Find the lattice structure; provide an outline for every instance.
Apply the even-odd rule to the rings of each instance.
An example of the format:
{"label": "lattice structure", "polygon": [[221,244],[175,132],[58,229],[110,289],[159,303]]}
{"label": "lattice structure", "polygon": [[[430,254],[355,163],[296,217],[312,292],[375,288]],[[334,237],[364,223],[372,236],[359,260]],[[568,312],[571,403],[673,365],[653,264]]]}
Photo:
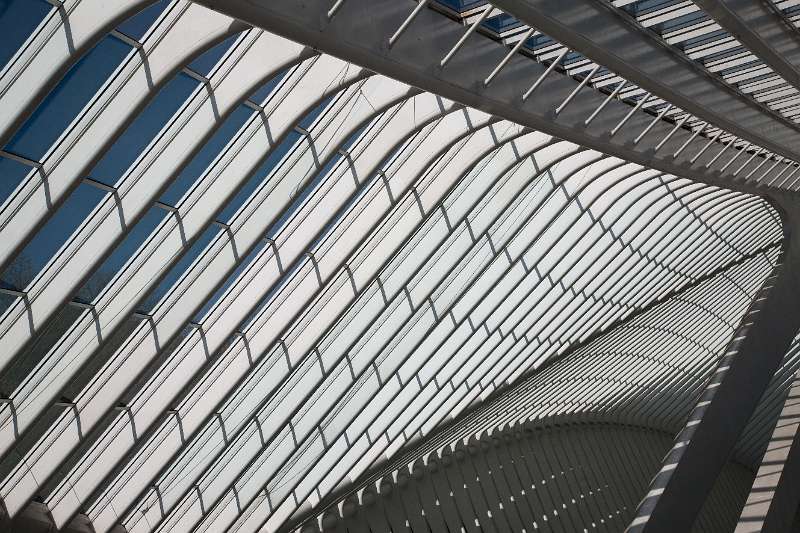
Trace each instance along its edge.
{"label": "lattice structure", "polygon": [[[36,531],[279,531],[310,523],[363,485],[463,438],[454,427],[480,435],[512,422],[491,418],[472,427],[480,412],[523,410],[532,418],[635,425],[648,434],[678,435],[658,476],[627,496],[625,522],[656,528],[683,471],[711,448],[732,451],[738,468],[758,470],[798,365],[794,300],[796,191],[800,185],[800,133],[793,49],[796,9],[788,2],[758,2],[758,11],[706,1],[469,0],[227,0],[10,0],[0,5],[0,290],[0,493],[5,527]],[[741,389],[733,431],[712,431],[728,398]],[[723,470],[725,458],[696,485],[710,488]],[[685,509],[690,524],[705,500],[701,493]]]}

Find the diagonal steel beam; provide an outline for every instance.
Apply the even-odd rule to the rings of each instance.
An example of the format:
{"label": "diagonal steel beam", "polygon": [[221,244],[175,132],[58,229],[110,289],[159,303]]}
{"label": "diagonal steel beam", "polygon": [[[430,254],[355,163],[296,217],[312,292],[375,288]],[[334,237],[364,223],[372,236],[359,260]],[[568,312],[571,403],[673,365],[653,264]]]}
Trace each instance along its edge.
{"label": "diagonal steel beam", "polygon": [[743,95],[659,39],[609,2],[588,0],[492,0],[494,4],[528,24],[635,83],[644,89],[712,124],[786,157],[797,160],[800,153],[800,129],[762,105]]}
{"label": "diagonal steel beam", "polygon": [[783,17],[776,7],[769,0],[694,0],[694,2],[716,20],[720,25],[794,87],[800,89],[800,34]]}
{"label": "diagonal steel beam", "polygon": [[800,374],[795,374],[787,396],[752,486],[751,491],[745,504],[735,531],[739,533],[755,533],[761,531],[790,531],[800,496],[798,485],[800,481],[800,432]]}
{"label": "diagonal steel beam", "polygon": [[784,222],[785,250],[778,266],[762,287],[726,349],[714,374],[664,460],[660,471],[656,474],[627,532],[654,532],[690,531],[717,478],[730,457],[741,434],[789,348],[800,325],[800,232],[796,230],[800,209],[795,202],[778,197],[775,202],[781,209]]}
{"label": "diagonal steel beam", "polygon": [[[709,140],[699,135],[681,150],[691,133],[683,128],[660,145],[670,134],[674,124],[663,120],[650,127],[654,115],[640,110],[627,119],[632,107],[615,99],[605,104],[606,94],[593,90],[582,90],[561,113],[554,111],[580,84],[572,78],[555,72],[547,73],[547,66],[518,55],[508,59],[508,47],[474,33],[470,34],[444,68],[440,62],[464,36],[464,27],[429,9],[414,10],[416,3],[391,0],[346,0],[332,18],[327,15],[331,3],[326,0],[309,0],[300,4],[293,0],[199,0],[201,4],[383,74],[467,105],[602,152],[682,177],[746,192],[763,192],[756,179],[743,179],[750,171],[742,171],[737,179],[734,175],[739,165],[725,166],[736,150],[715,161],[710,160],[726,146],[718,140],[697,159],[692,160]],[[800,133],[759,110],[752,112],[762,130],[777,131],[770,139],[798,140],[791,151],[773,142],[760,144],[774,152],[782,151],[800,157]],[[535,94],[525,100],[521,96],[540,78]],[[485,81],[502,62],[506,63],[487,86]],[[747,167],[752,171],[763,158],[756,157]],[[614,135],[609,133],[624,120],[624,127]],[[735,130],[745,134],[737,115]],[[649,127],[645,140],[634,141]],[[400,28],[404,28],[400,35],[389,45]],[[596,110],[603,110],[586,123]],[[714,90],[712,98],[723,91]],[[413,21],[406,22],[413,11]]]}
{"label": "diagonal steel beam", "polygon": [[[462,103],[597,150],[679,176],[748,192],[765,192],[757,180],[767,163],[759,154],[767,151],[800,160],[800,132],[796,127],[732,89],[652,37],[645,30],[602,3],[583,0],[498,0],[494,3],[542,30],[681,109],[760,147],[747,154],[733,150],[720,157],[727,144],[660,120],[653,126],[653,116],[593,90],[576,92],[579,82],[522,56],[508,57],[508,48],[474,33],[428,9],[413,10],[414,20],[407,22],[415,3],[392,0],[347,0],[330,16],[330,0],[309,0],[299,5],[293,0],[199,0],[203,4],[273,32]],[[737,355],[707,406],[701,412],[668,477],[657,480],[664,491],[641,507],[648,531],[675,530],[676,523],[690,526],[782,356],[794,331],[795,304],[800,298],[797,262],[798,245],[792,242],[786,266],[759,313],[781,322],[778,331],[759,316],[737,348]],[[531,98],[522,98],[533,82],[537,87]],[[568,98],[572,98],[568,107],[555,111]]]}

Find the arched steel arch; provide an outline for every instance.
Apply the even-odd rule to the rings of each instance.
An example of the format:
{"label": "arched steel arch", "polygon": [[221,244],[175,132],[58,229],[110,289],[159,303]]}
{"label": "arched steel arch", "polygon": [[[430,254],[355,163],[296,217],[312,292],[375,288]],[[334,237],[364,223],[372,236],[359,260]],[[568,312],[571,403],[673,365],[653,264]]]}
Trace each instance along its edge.
{"label": "arched steel arch", "polygon": [[[706,381],[716,368],[722,349],[735,333],[741,316],[780,257],[781,248],[778,243],[696,281],[612,328],[606,333],[550,362],[542,369],[467,413],[338,497],[343,501],[366,506],[366,493],[373,490],[373,498],[389,498],[384,480],[399,480],[406,468],[421,469],[432,476],[448,455],[479,446],[525,431],[531,438],[564,428],[590,432],[599,427],[637,427],[673,435],[682,425]],[[446,493],[439,496],[442,514],[458,516],[471,529],[477,520],[480,527],[491,528],[493,520],[513,521],[513,502],[529,504],[538,525],[546,514],[550,520],[571,520],[568,529],[580,530],[612,512],[614,528],[626,528],[632,517],[642,491],[635,491],[622,514],[620,501],[632,496],[624,493],[620,499],[598,503],[599,509],[583,514],[578,490],[573,483],[555,493],[543,487],[531,487],[529,481],[511,492],[512,500],[502,499],[502,507],[490,499],[486,500],[492,515],[464,515],[465,507],[448,504]],[[604,475],[621,476],[623,485],[640,484],[643,490],[669,446],[668,439],[647,468],[629,470],[629,461]],[[543,443],[532,469],[551,468],[568,476],[570,463],[558,463],[558,449]],[[323,525],[323,530],[337,530],[343,507],[329,507],[325,518],[307,521],[306,526]],[[459,464],[482,468],[472,451],[458,459]],[[745,477],[744,496],[752,480],[755,464],[743,464],[750,477]],[[735,501],[726,519],[729,527],[736,523],[738,508]],[[673,366],[670,370],[686,369],[682,372],[653,372],[653,365]],[[431,501],[422,501],[426,515],[435,511]],[[606,454],[597,454],[589,463],[601,465]],[[500,483],[515,470],[507,470],[495,483]],[[552,511],[563,511],[568,518],[553,516]],[[616,447],[631,445],[624,439],[618,440]],[[721,331],[718,326],[720,321],[727,326]],[[638,454],[629,452],[632,462]]]}
{"label": "arched steel arch", "polygon": [[[385,460],[417,453],[417,442],[439,442],[476,413],[507,404],[520,416],[575,421],[604,416],[617,423],[646,423],[680,434],[674,469],[654,479],[668,488],[653,503],[658,512],[692,496],[680,519],[692,523],[726,458],[688,492],[678,488],[694,461],[704,461],[711,442],[732,449],[765,388],[771,388],[736,450],[762,447],[796,364],[786,350],[796,331],[794,197],[800,173],[791,93],[755,92],[653,40],[648,13],[625,12],[625,2],[593,6],[608,35],[578,38],[587,20],[564,15],[589,4],[499,1],[459,11],[440,3],[348,0],[304,2],[124,1],[107,8],[91,0],[52,0],[53,7],[0,74],[0,158],[31,168],[0,206],[0,261],[5,277],[85,185],[102,191],[102,197],[55,252],[22,283],[4,282],[0,326],[0,374],[6,387],[0,408],[0,502],[13,523],[98,531],[285,530],[336,499],[341,486],[379,471]],[[131,49],[41,158],[13,152],[13,141],[92,47],[108,33]],[[105,183],[90,175],[179,73],[198,83],[115,183]],[[639,322],[643,308],[694,321],[685,333]],[[158,13],[139,40],[117,26],[146,7]],[[119,255],[125,258],[88,300],[79,292]],[[518,18],[513,36],[488,25],[500,7]],[[623,33],[653,52],[626,57],[614,39]],[[729,433],[716,431],[733,400],[742,406]],[[791,83],[779,51],[764,59]],[[649,343],[658,342],[658,356],[639,355],[629,346]],[[531,48],[528,39],[544,30],[559,40]],[[511,394],[534,379],[552,379],[551,386]],[[181,196],[170,204],[162,194],[188,179]],[[684,295],[701,288],[717,310]],[[216,64],[204,75],[191,66],[201,56]],[[164,214],[154,227],[145,224],[151,208]],[[649,513],[647,528],[665,527],[657,513]],[[240,111],[248,116],[234,129],[233,119]],[[768,269],[779,264],[756,296]],[[582,392],[584,382],[606,387]]]}
{"label": "arched steel arch", "polygon": [[[342,57],[348,57],[375,70],[490,112],[515,119],[528,126],[549,131],[560,137],[573,139],[587,146],[674,174],[692,173],[693,179],[702,179],[714,184],[729,183],[742,172],[726,166],[728,157],[710,162],[724,148],[718,137],[712,141],[719,148],[708,150],[702,136],[670,134],[673,124],[655,120],[638,105],[632,114],[629,106],[606,101],[606,94],[586,89],[572,98],[564,111],[554,113],[579,86],[574,79],[557,75],[544,65],[516,54],[509,57],[507,48],[471,32],[467,36],[460,25],[446,23],[441,16],[428,10],[413,10],[413,3],[351,1],[342,3],[333,16],[328,16],[329,3],[322,0],[305,4],[302,9],[293,9],[290,2],[216,2],[208,0],[207,5]],[[726,135],[749,141],[736,146],[761,146],[757,158],[749,161],[747,169],[758,169],[763,154],[770,150],[788,158],[792,167],[798,156],[776,146],[768,149],[759,143],[766,131],[783,134],[789,144],[797,133],[795,129],[758,110],[741,98],[728,95],[728,91],[710,89],[708,76],[689,67],[677,72],[682,77],[693,76],[701,85],[674,106],[686,105],[685,117],[694,116],[725,131]],[[722,126],[729,122],[692,102],[700,94],[710,94],[721,114],[745,106],[754,121],[749,131],[740,131],[736,125]],[[597,10],[590,1],[577,6],[563,5],[562,10],[580,14],[581,22],[592,21],[581,9]],[[649,79],[669,79],[677,73],[667,70],[647,72]],[[402,27],[405,31],[390,48],[389,41]],[[485,82],[498,66],[503,67],[490,84]],[[521,98],[534,86],[536,98]],[[447,64],[442,63],[454,49],[458,52]],[[560,13],[559,6],[548,6],[550,12]],[[646,143],[639,136],[646,130]],[[624,80],[627,72],[616,72]],[[602,105],[602,114],[594,114]],[[749,178],[759,182],[758,175]],[[673,94],[664,94],[666,101]]]}
{"label": "arched steel arch", "polygon": [[[675,152],[676,157],[710,125],[734,131],[749,140],[746,146],[760,143],[759,136],[768,130],[772,140],[793,138],[796,125],[786,123],[787,116],[771,114],[777,107],[761,108],[741,96],[714,78],[709,71],[698,67],[677,53],[652,40],[648,33],[634,23],[614,12],[612,6],[582,3],[512,2],[497,4],[534,28],[544,28],[552,36],[577,49],[599,65],[613,69],[649,90],[629,114],[611,130],[612,137],[654,94],[705,119],[705,123],[695,129],[688,141]],[[485,44],[469,49],[468,42],[476,40],[474,31],[486,17],[495,14],[492,4],[484,4],[477,20],[467,22],[470,28],[457,39],[448,40],[446,30],[431,31],[433,17],[424,18],[416,7],[406,19],[394,15],[398,8],[370,6],[386,20],[385,27],[375,23],[372,16],[373,31],[347,36],[337,27],[336,16],[341,15],[341,23],[353,26],[365,19],[365,7],[358,2],[337,5],[335,10],[325,12],[327,6],[319,5],[290,13],[277,4],[233,4],[225,8],[241,17],[293,36],[313,40],[318,46],[348,57],[357,57],[396,75],[412,77],[423,86],[456,92],[468,85],[467,93],[460,96],[467,99],[480,92],[483,106],[498,101],[488,96],[489,83],[498,69],[505,68],[515,51],[486,63],[497,65],[493,71],[488,65],[486,71],[491,72],[482,85],[475,80],[476,59],[485,57]],[[676,452],[677,468],[669,466],[655,488],[654,497],[643,505],[638,526],[675,528],[677,519],[682,520],[677,527],[686,528],[691,523],[714,479],[712,472],[699,483],[695,482],[696,470],[713,458],[715,464],[721,466],[720,459],[714,456],[714,449],[731,449],[771,375],[780,363],[780,355],[790,344],[796,324],[785,318],[796,315],[787,295],[795,292],[792,274],[788,273],[778,280],[779,284],[767,313],[782,324],[779,336],[760,331],[767,326],[754,327],[743,341],[745,356],[732,372],[725,372],[718,391],[709,391],[709,396],[722,398],[704,405],[702,411],[726,410],[722,405],[734,402],[746,406],[733,429],[725,426],[722,413],[712,416],[718,423],[708,422],[695,428],[699,421],[694,420],[688,434],[701,433],[692,441],[706,443],[686,446]],[[763,154],[782,154],[768,167],[767,174],[794,155],[771,143],[770,149],[758,148],[735,173],[746,172],[746,176],[758,175],[768,160],[758,161]],[[415,34],[409,49],[399,47],[398,35],[414,27],[423,28],[430,23],[425,34]],[[654,52],[635,57],[630,55],[633,50],[640,51],[641,47],[625,48],[623,34],[630,40],[639,39]],[[739,122],[725,127],[726,117],[713,117],[715,109],[730,111]],[[549,67],[526,94],[516,88],[511,91],[523,95],[523,104],[532,89],[538,89],[549,72]],[[686,83],[677,83],[678,93],[658,81],[675,77]],[[757,363],[751,351],[767,350],[772,356]],[[585,83],[581,83],[560,105],[550,104],[551,109],[560,110]],[[453,57],[459,54],[465,58],[456,74]],[[670,483],[681,488],[662,492],[662,483]],[[661,517],[652,520],[651,504],[656,507]],[[755,372],[760,376],[747,386],[747,377]],[[364,58],[367,47],[381,52]],[[696,162],[706,152],[705,148],[694,152]],[[788,198],[784,209],[790,213],[795,209]],[[710,144],[720,139],[720,132],[710,138]],[[588,134],[572,132],[584,141]],[[750,391],[743,399],[742,387],[748,387]],[[415,56],[415,50],[425,50],[424,56]],[[449,86],[441,83],[441,77],[446,75]],[[784,199],[779,193],[771,193],[775,199]],[[628,53],[628,63],[618,61]],[[522,77],[515,71],[513,83]],[[778,309],[784,309],[784,318],[779,317]],[[438,68],[431,63],[441,57]],[[503,102],[519,108],[507,98]],[[776,176],[766,182],[779,183]],[[314,15],[324,11],[327,17]],[[552,121],[558,123],[562,114]],[[562,53],[552,65],[561,60]],[[593,38],[585,38],[594,31]],[[706,96],[713,98],[703,103]],[[693,505],[684,505],[690,499]]]}

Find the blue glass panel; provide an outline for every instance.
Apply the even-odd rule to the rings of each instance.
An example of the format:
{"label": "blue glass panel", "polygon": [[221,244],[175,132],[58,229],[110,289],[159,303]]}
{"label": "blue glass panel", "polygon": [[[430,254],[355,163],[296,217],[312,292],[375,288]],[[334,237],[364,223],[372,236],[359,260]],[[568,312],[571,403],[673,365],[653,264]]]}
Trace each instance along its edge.
{"label": "blue glass panel", "polygon": [[212,240],[223,229],[213,225],[208,227],[192,245],[180,260],[170,269],[162,280],[155,288],[148,297],[145,302],[140,305],[140,309],[146,313],[150,313],[155,305],[172,287],[177,281],[192,264],[203,252]]}
{"label": "blue glass panel", "polygon": [[115,248],[111,254],[102,264],[98,266],[79,292],[82,298],[92,302],[130,258],[151,235],[162,221],[169,215],[167,211],[158,207],[152,207],[138,223],[134,225],[122,241]]}
{"label": "blue glass panel", "polygon": [[273,170],[283,158],[302,137],[302,135],[292,130],[287,136],[264,161],[222,211],[217,218],[222,221],[228,223],[232,221],[233,217],[255,190],[265,183]]}
{"label": "blue glass panel", "polygon": [[299,210],[303,203],[322,182],[336,164],[345,157],[339,152],[335,152],[328,161],[318,170],[293,199],[289,207],[284,212],[277,221],[272,224],[267,234],[268,237],[273,238],[293,215]]}
{"label": "blue glass panel", "polygon": [[601,78],[604,76],[613,75],[613,72],[612,72],[605,67],[601,66],[594,76],[597,78]]}
{"label": "blue glass panel", "polygon": [[622,7],[622,9],[635,16],[640,16],[656,10],[665,8],[676,3],[676,0],[639,0],[635,2]]}
{"label": "blue glass panel", "polygon": [[183,169],[179,175],[162,195],[160,201],[169,205],[177,206],[182,197],[186,194],[216,157],[220,154],[226,145],[244,124],[255,112],[242,105],[232,112],[210,139]]}
{"label": "blue glass panel", "polygon": [[522,23],[516,18],[503,12],[502,14],[486,19],[483,25],[498,33],[522,25]]}
{"label": "blue glass panel", "polygon": [[20,255],[7,267],[0,278],[0,287],[19,291],[23,291],[27,285],[31,282],[36,273],[30,258],[26,255]]}
{"label": "blue glass panel", "polygon": [[774,79],[776,75],[774,72],[767,72],[769,73],[762,74],[737,83],[735,84],[738,86],[744,88],[744,86],[748,86],[748,90],[752,86],[769,79]]}
{"label": "blue glass panel", "polygon": [[724,30],[719,30],[706,34],[702,35],[683,41],[681,44],[684,50],[688,50],[689,48],[710,42],[724,37],[728,35]]}
{"label": "blue glass panel", "polygon": [[5,66],[53,7],[43,0],[0,0],[0,34],[2,38],[0,42],[0,66]]}
{"label": "blue glass panel", "polygon": [[90,173],[91,177],[106,184],[114,186],[151,141],[155,138],[164,126],[174,115],[200,83],[194,79],[181,73],[174,78],[161,89],[158,94],[125,130]]}
{"label": "blue glass panel", "polygon": [[[754,58],[754,60],[744,64],[738,65],[717,71],[716,74],[720,76],[725,76],[734,74],[740,71],[743,71],[751,69],[756,66],[763,64],[760,60]],[[739,83],[745,83],[750,80],[745,80]]]}
{"label": "blue glass panel", "polygon": [[[707,55],[700,59],[698,59],[699,62],[703,62],[707,64],[713,62],[717,62],[724,59],[728,57],[739,55],[746,51],[742,46],[738,46],[732,48],[711,54]],[[751,61],[759,61],[758,59],[754,59]]]}
{"label": "blue glass panel", "polygon": [[131,50],[128,45],[113,37],[106,37],[76,63],[17,133],[7,146],[8,150],[34,160],[39,161],[51,146],[90,100]]}
{"label": "blue glass panel", "polygon": [[300,121],[298,125],[303,128],[307,130],[311,130],[312,126],[316,120],[322,113],[327,107],[334,97],[340,93],[336,93],[325,98],[310,112]]}
{"label": "blue glass panel", "polygon": [[438,0],[438,3],[445,5],[457,11],[462,11],[486,4],[486,0]]}
{"label": "blue glass panel", "polygon": [[[2,315],[12,304],[16,298],[10,294],[0,293],[0,315]],[[0,287],[4,286],[4,283],[0,281]]]}
{"label": "blue glass panel", "polygon": [[526,41],[525,46],[530,49],[535,50],[544,46],[549,46],[555,44],[553,40],[545,35],[541,34],[530,38]]}
{"label": "blue glass panel", "polygon": [[205,303],[192,319],[193,322],[202,323],[207,312],[220,300],[231,285],[235,282],[238,277],[253,261],[257,256],[269,243],[263,240],[258,242],[246,257],[242,259],[232,273],[227,277],[223,283]]}
{"label": "blue glass panel", "polygon": [[[333,153],[327,161],[319,169],[316,173],[297,194],[289,207],[283,214],[271,227],[266,235],[272,239],[285,224],[298,210],[306,199],[315,191],[332,170],[344,157],[339,151]],[[362,134],[373,122],[367,121],[350,134],[339,147],[345,150],[349,150]]]}
{"label": "blue glass panel", "polygon": [[2,205],[12,194],[18,185],[22,182],[24,178],[33,168],[11,159],[0,156],[0,205]]}
{"label": "blue glass panel", "polygon": [[[368,179],[363,181],[361,187],[347,199],[343,206],[339,208],[338,212],[329,220],[309,245],[308,249],[315,249],[319,244],[341,220],[348,216],[352,207],[366,192],[371,187],[374,181],[382,179],[377,172],[370,175]],[[393,160],[404,150],[417,134],[393,148],[389,155],[384,158],[378,168],[382,169],[386,169]],[[361,127],[349,137],[343,146],[347,150],[351,149],[354,144],[372,122],[368,122],[367,124]],[[320,174],[326,174],[330,169],[330,162]]]}
{"label": "blue glass panel", "polygon": [[189,64],[189,68],[207,77],[209,76],[217,63],[236,41],[239,35],[235,34],[225,39],[202,54]]}
{"label": "blue glass panel", "polygon": [[561,64],[566,66],[576,62],[582,61],[586,60],[584,56],[578,52],[570,52],[561,60]]}
{"label": "blue glass panel", "polygon": [[171,0],[159,0],[152,5],[144,9],[135,15],[127,19],[117,27],[117,30],[139,41],[141,41],[147,31],[166,8],[170,4]]}
{"label": "blue glass panel", "polygon": [[250,100],[260,105],[264,105],[268,100],[272,92],[284,78],[288,72],[288,69],[277,74],[251,95]]}
{"label": "blue glass panel", "polygon": [[14,261],[1,276],[4,280],[12,269],[19,269],[25,262],[29,263],[25,270],[33,276],[40,271],[48,261],[68,239],[107,193],[97,188],[87,184],[81,184],[71,193],[64,203],[26,246]]}
{"label": "blue glass panel", "polygon": [[660,34],[666,33],[697,24],[710,18],[704,11],[699,11],[674,18],[650,27],[652,29]]}
{"label": "blue glass panel", "polygon": [[[344,141],[341,146],[342,150],[350,151],[359,139],[363,133],[375,123],[373,119],[369,119],[364,122],[357,127],[355,131],[348,136]],[[394,154],[397,149],[392,152]]]}

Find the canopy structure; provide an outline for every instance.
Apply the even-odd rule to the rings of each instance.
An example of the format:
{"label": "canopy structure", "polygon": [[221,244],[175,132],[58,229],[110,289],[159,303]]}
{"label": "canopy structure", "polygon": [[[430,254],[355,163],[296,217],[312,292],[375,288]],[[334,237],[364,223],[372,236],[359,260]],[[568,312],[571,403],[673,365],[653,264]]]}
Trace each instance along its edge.
{"label": "canopy structure", "polygon": [[9,0],[0,8],[0,314],[0,529],[37,532],[518,531],[791,531],[799,502],[795,374],[800,366],[800,226],[800,6],[789,0],[303,0]]}

